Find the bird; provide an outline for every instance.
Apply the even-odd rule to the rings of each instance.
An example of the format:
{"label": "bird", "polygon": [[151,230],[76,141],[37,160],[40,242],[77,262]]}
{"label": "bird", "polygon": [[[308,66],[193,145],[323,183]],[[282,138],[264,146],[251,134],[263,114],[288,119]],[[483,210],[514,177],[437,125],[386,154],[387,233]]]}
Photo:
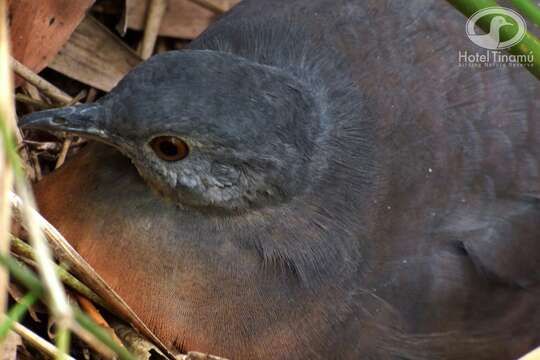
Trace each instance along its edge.
{"label": "bird", "polygon": [[513,26],[515,25],[508,21],[502,16],[495,16],[490,23],[490,30],[488,34],[479,35],[477,34],[469,34],[470,39],[476,44],[482,47],[489,49],[499,49],[500,45],[501,45],[500,34],[501,29],[506,26]]}
{"label": "bird", "polygon": [[479,50],[467,37],[464,18],[447,2],[436,0],[245,0],[221,17],[185,49],[159,54],[134,68],[112,91],[95,103],[31,113],[20,120],[20,127],[85,137],[91,142],[34,187],[40,210],[167,346],[182,352],[194,350],[237,359],[515,359],[540,345],[540,276],[540,128],[535,117],[540,111],[540,87],[526,69],[516,67],[468,66],[458,63],[459,53]]}

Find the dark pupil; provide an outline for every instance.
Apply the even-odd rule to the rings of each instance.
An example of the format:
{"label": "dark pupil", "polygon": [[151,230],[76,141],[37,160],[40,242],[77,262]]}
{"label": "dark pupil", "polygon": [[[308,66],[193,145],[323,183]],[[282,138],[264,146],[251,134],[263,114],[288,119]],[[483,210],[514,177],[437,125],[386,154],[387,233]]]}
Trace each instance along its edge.
{"label": "dark pupil", "polygon": [[161,153],[168,157],[174,157],[178,155],[179,153],[178,147],[173,143],[169,141],[164,141],[159,143],[159,149]]}

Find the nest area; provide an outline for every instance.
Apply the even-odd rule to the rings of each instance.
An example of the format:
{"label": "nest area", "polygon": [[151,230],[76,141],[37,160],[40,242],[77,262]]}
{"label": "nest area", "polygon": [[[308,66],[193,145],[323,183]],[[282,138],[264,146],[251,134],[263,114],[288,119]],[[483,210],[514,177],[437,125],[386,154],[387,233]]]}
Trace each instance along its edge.
{"label": "nest area", "polygon": [[[11,61],[14,72],[16,113],[18,117],[37,111],[95,101],[112,89],[133,67],[155,54],[183,48],[223,13],[240,0],[86,0],[76,1],[54,0],[27,1],[7,0],[7,23],[11,40]],[[221,359],[218,357],[194,352],[189,354],[171,354],[157,339],[116,296],[107,295],[106,284],[95,286],[95,273],[86,263],[78,263],[76,255],[60,250],[65,239],[47,233],[48,241],[53,244],[56,270],[65,286],[67,298],[73,307],[101,329],[108,339],[101,342],[92,331],[73,331],[68,353],[75,359],[127,358],[148,359]],[[19,309],[21,315],[12,326],[13,331],[5,333],[3,359],[47,359],[57,355],[58,348],[53,345],[62,336],[57,328],[60,320],[54,315],[49,302],[28,297],[24,281],[13,275],[9,287],[9,312]],[[62,166],[66,160],[87,144],[84,138],[55,136],[37,131],[17,133],[18,150],[28,177],[35,182]],[[28,276],[37,279],[38,255],[23,239],[28,239],[28,228],[19,224],[24,223],[23,204],[19,209],[12,203],[15,213],[10,239],[12,259],[23,265]],[[43,219],[39,220],[41,228],[51,226]],[[112,347],[106,344],[112,340]]]}

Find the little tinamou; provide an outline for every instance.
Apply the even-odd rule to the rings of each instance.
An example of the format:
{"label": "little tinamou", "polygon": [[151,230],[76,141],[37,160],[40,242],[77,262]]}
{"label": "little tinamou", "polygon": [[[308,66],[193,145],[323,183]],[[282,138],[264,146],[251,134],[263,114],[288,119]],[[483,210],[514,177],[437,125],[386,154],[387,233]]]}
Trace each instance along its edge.
{"label": "little tinamou", "polygon": [[540,92],[537,81],[523,68],[460,66],[459,53],[484,52],[466,37],[464,18],[443,0],[246,0],[221,18],[185,50],[157,55],[131,71],[112,92],[96,103],[34,113],[22,120],[22,127],[74,134],[96,140],[36,187],[40,209],[167,345],[182,351],[196,350],[236,359],[515,359],[540,344],[540,123]]}

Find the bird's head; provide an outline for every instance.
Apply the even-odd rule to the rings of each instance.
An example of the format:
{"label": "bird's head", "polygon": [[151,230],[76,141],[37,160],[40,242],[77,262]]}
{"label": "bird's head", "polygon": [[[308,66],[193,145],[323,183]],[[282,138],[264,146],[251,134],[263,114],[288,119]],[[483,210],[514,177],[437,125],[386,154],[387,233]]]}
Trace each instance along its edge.
{"label": "bird's head", "polygon": [[309,178],[309,167],[320,126],[315,105],[307,89],[298,81],[281,70],[251,62],[246,59],[223,53],[210,51],[180,51],[156,56],[136,68],[125,77],[113,91],[96,103],[34,113],[22,119],[21,126],[88,137],[113,146],[129,157],[147,183],[165,196],[182,205],[238,211],[283,202],[303,191]]}
{"label": "bird's head", "polygon": [[503,16],[495,16],[492,20],[490,24],[491,31],[489,32],[495,32],[497,35],[498,33],[502,27],[507,26],[513,26],[514,24],[505,19]]}

